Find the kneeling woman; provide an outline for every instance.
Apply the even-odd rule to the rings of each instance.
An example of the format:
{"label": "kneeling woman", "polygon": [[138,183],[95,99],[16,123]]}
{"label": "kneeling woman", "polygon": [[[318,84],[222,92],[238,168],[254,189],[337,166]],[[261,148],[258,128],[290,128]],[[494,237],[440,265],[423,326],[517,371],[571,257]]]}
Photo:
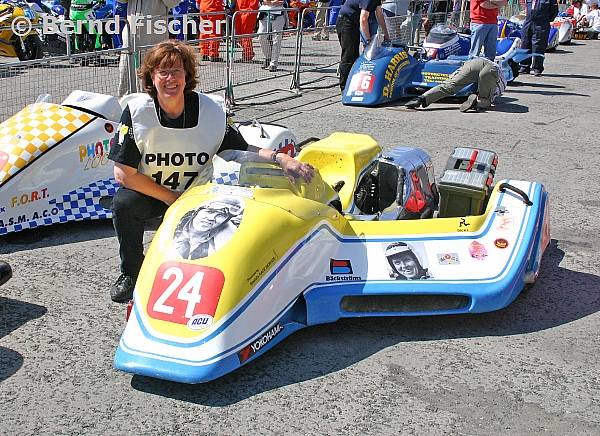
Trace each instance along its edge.
{"label": "kneeling woman", "polygon": [[167,40],[156,45],[147,53],[138,74],[147,95],[131,99],[124,110],[109,158],[115,162],[114,172],[116,181],[121,185],[112,202],[113,222],[120,247],[121,275],[110,290],[111,299],[116,302],[127,302],[132,298],[134,286],[144,258],[143,238],[146,221],[162,216],[188,186],[210,182],[213,171],[212,159],[215,155],[229,149],[256,152],[262,157],[278,162],[291,180],[300,176],[309,184],[313,176],[313,168],[284,154],[249,145],[228,119],[223,99],[194,92],[197,84],[196,55],[191,47],[176,40]]}

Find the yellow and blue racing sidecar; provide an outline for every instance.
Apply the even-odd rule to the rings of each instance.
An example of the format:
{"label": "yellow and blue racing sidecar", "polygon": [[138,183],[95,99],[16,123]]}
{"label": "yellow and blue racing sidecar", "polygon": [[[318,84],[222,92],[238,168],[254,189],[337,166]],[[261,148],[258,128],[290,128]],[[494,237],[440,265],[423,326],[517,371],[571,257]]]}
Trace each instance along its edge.
{"label": "yellow and blue racing sidecar", "polygon": [[487,150],[456,148],[437,184],[429,156],[419,148],[399,147],[386,154],[371,137],[359,134],[337,133],[303,147],[297,158],[316,167],[316,177],[309,185],[299,179],[293,185],[277,164],[248,160],[241,152],[238,185],[211,183],[190,189],[169,209],[150,246],[135,288],[133,304],[114,360],[116,368],[128,372],[186,383],[211,381],[242,366],[301,328],[351,317],[457,314],[493,311],[507,306],[538,276],[542,254],[549,241],[548,194],[540,183],[510,180],[491,185],[498,157]]}

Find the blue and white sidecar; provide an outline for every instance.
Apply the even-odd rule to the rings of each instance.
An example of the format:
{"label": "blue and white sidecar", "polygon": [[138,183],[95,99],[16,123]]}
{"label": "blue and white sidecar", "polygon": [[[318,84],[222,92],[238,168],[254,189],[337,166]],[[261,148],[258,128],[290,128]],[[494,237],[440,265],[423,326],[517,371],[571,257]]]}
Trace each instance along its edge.
{"label": "blue and white sidecar", "polygon": [[[467,60],[468,56],[449,55],[446,59],[433,59],[429,60],[417,59],[409,54],[407,46],[403,43],[384,43],[380,35],[374,38],[354,64],[351,70],[342,98],[342,103],[346,105],[371,106],[385,104],[398,99],[419,95],[443,82]],[[513,81],[518,74],[518,63],[530,55],[527,51],[519,48],[520,38],[499,38],[496,58],[496,62],[501,66],[508,82]],[[472,84],[457,93],[457,97],[467,96],[476,91],[476,84]]]}

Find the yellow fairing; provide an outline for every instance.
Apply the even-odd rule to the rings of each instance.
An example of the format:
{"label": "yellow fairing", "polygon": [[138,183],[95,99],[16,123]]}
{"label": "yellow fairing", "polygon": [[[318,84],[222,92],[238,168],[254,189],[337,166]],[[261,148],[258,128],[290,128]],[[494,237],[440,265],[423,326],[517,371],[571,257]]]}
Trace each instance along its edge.
{"label": "yellow fairing", "polygon": [[334,133],[328,137],[303,148],[299,155],[298,160],[309,163],[318,168],[324,181],[331,186],[335,186],[338,182],[343,181],[344,185],[339,192],[343,210],[347,209],[353,202],[354,187],[363,171],[374,158],[382,152],[380,145],[368,135],[347,133]]}
{"label": "yellow fairing", "polygon": [[[340,216],[333,208],[297,195],[289,189],[274,189],[252,188],[208,184],[190,190],[171,206],[149,249],[137,283],[136,300],[147,315],[148,327],[160,336],[191,340],[211,331],[211,326],[216,328],[260,288],[286,253],[301,243],[305,236],[324,219],[340,227]],[[184,259],[178,250],[174,237],[179,224],[190,211],[212,204],[222,204],[224,198],[243,203],[243,211],[239,225],[229,240],[208,256],[196,259]],[[186,298],[194,292],[183,288],[196,270],[202,272],[204,278],[198,294],[199,301],[186,317],[176,316],[176,312],[183,313],[185,308],[178,308],[176,304],[183,304],[176,296]],[[177,274],[182,271],[181,287],[174,286],[175,279],[167,277],[166,283],[173,286],[170,298],[166,296],[168,287],[163,284],[164,265],[170,265]],[[212,316],[214,320],[204,329],[192,329],[186,322],[193,317],[205,315]],[[171,307],[175,308],[173,314],[163,313]],[[276,277],[272,280],[285,280],[285,277]],[[207,309],[208,301],[215,304]],[[269,292],[270,286],[260,292]],[[204,304],[203,309],[196,309]]]}

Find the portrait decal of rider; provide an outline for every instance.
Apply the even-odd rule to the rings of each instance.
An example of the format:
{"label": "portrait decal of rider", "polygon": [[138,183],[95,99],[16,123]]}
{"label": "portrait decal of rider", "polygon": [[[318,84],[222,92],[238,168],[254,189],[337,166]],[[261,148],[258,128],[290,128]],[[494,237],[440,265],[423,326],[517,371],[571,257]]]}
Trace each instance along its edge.
{"label": "portrait decal of rider", "polygon": [[173,245],[183,259],[193,260],[209,256],[218,250],[229,241],[236,231],[241,221],[244,209],[243,200],[230,196],[220,196],[206,202],[185,214],[178,223],[173,236]]}
{"label": "portrait decal of rider", "polygon": [[424,261],[426,257],[424,250],[420,253],[414,246],[404,242],[395,242],[388,245],[384,244],[384,252],[388,262],[388,270],[390,277],[399,280],[407,280],[426,279],[432,277],[428,270],[427,265]]}

